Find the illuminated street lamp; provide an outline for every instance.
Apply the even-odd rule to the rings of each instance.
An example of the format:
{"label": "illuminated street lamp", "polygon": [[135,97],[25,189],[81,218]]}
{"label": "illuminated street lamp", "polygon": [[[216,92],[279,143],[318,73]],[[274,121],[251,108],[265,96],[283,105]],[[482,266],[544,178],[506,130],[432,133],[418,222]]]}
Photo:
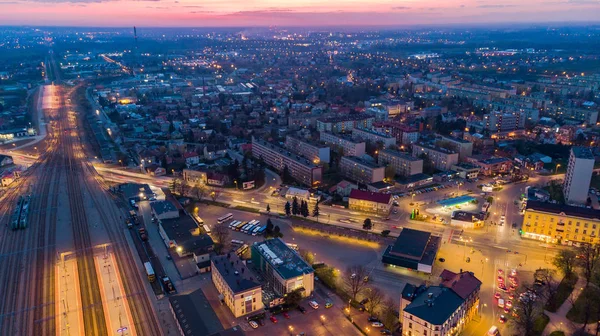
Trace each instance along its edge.
{"label": "illuminated street lamp", "polygon": [[555,174],[557,174],[557,172],[558,168],[562,165],[558,164],[557,164],[555,168]]}

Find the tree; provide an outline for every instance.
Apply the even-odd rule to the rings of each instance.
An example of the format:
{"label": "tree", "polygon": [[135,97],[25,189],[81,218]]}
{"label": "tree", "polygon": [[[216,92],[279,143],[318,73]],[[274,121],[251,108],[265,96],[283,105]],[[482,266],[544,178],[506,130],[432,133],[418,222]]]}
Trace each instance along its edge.
{"label": "tree", "polygon": [[206,187],[203,183],[198,182],[195,186],[193,190],[193,192],[197,199],[201,201],[206,195],[208,193],[208,189]]}
{"label": "tree", "polygon": [[356,301],[357,295],[363,291],[366,285],[363,279],[368,273],[365,267],[361,265],[355,265],[347,268],[346,272],[343,279],[344,284],[350,293],[353,300]]}
{"label": "tree", "polygon": [[540,292],[543,296],[544,300],[542,301],[547,302],[546,309],[553,311],[557,310],[560,307],[551,307],[549,306],[557,301],[555,299],[558,292],[558,288],[559,282],[554,279],[554,275],[555,271],[550,269],[539,269],[534,272],[534,277],[537,283],[544,287]]}
{"label": "tree", "polygon": [[573,272],[574,268],[576,264],[576,253],[571,250],[560,250],[554,258],[552,262],[555,267],[562,272],[564,276],[570,276]]}
{"label": "tree", "polygon": [[423,160],[423,173],[430,175],[432,175],[435,173],[436,169],[432,160],[428,157],[426,153],[421,153],[418,157]]}
{"label": "tree", "polygon": [[213,237],[217,240],[218,244],[216,244],[215,249],[216,253],[220,254],[224,251],[227,245],[228,240],[230,232],[230,231],[225,223],[221,223],[215,225],[212,230],[212,237]]}
{"label": "tree", "polygon": [[290,216],[291,212],[291,206],[289,202],[290,201],[286,202],[285,207],[285,212],[287,216]]}
{"label": "tree", "polygon": [[600,245],[595,245],[585,244],[578,249],[579,257],[579,265],[583,272],[583,274],[586,280],[586,286],[588,286],[598,267],[598,263],[600,259]]}
{"label": "tree", "polygon": [[390,232],[390,230],[383,230],[381,233],[382,236],[385,237],[389,236]]}
{"label": "tree", "polygon": [[272,234],[274,225],[273,224],[270,218],[268,218],[266,223],[266,227],[265,230],[268,235]]}
{"label": "tree", "polygon": [[319,278],[328,288],[333,289],[337,288],[338,284],[338,278],[336,274],[336,270],[332,267],[321,267],[316,269],[315,270],[315,275],[319,277]]}
{"label": "tree", "polygon": [[293,182],[293,178],[292,178],[288,168],[287,165],[285,165],[282,172],[281,176],[283,184],[284,183],[289,183]]}
{"label": "tree", "polygon": [[371,230],[373,228],[373,224],[370,218],[366,218],[363,223],[363,229],[367,230]]}
{"label": "tree", "polygon": [[267,203],[266,210],[269,214],[270,212],[271,208],[270,210],[270,205],[268,204]]}
{"label": "tree", "polygon": [[366,288],[366,292],[365,296],[368,300],[365,305],[365,309],[373,315],[375,315],[376,310],[378,309],[385,299],[385,295],[383,293],[379,288],[375,287]]}
{"label": "tree", "polygon": [[178,193],[180,189],[180,186],[182,182],[181,179],[177,178],[173,178],[171,184],[171,191],[174,193]]}
{"label": "tree", "polygon": [[300,256],[308,263],[306,264],[312,265],[314,262],[314,254],[308,250],[300,249]]}
{"label": "tree", "polygon": [[308,202],[303,200],[301,203],[300,210],[301,215],[306,218],[307,217],[309,216]]}
{"label": "tree", "polygon": [[289,307],[296,307],[303,298],[303,295],[301,289],[296,289],[286,294],[284,297],[285,304]]}
{"label": "tree", "polygon": [[317,217],[317,221],[318,219],[319,214],[320,216],[319,207],[319,202],[318,200],[315,204],[314,208],[313,209],[313,214],[312,212],[313,217]]}
{"label": "tree", "polygon": [[517,316],[510,320],[514,327],[518,330],[520,335],[527,336],[536,336],[535,325],[535,321],[542,315],[543,311],[541,304],[541,300],[536,300],[533,295],[538,296],[539,293],[529,286],[525,285],[523,293],[529,293],[531,294],[526,294],[521,298],[512,301],[514,309],[517,313]]}
{"label": "tree", "polygon": [[293,215],[298,215],[300,212],[298,201],[298,200],[295,196],[293,199],[292,206],[292,210],[291,210]]}
{"label": "tree", "polygon": [[216,201],[221,194],[222,192],[222,190],[217,188],[212,188],[210,194],[210,196],[213,202],[217,202]]}
{"label": "tree", "polygon": [[280,227],[277,225],[275,225],[273,229],[273,236],[276,237],[280,237],[282,235],[280,231],[281,231]]}
{"label": "tree", "polygon": [[397,310],[397,306],[396,302],[392,299],[388,298],[388,299],[384,301],[382,305],[381,322],[385,325],[387,329],[392,330],[396,330],[399,322],[399,314]]}

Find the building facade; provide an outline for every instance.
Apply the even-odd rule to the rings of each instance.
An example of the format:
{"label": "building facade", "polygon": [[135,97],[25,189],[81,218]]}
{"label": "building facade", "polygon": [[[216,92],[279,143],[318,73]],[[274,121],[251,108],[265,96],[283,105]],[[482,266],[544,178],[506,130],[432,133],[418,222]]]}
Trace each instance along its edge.
{"label": "building facade", "polygon": [[349,209],[363,212],[379,214],[385,216],[389,215],[392,205],[393,200],[390,194],[386,194],[355,189],[350,192],[349,201]]}
{"label": "building facade", "polygon": [[375,143],[379,142],[383,143],[384,148],[386,148],[396,144],[396,138],[386,134],[362,128],[354,128],[352,131],[352,139],[358,140],[367,141]]}
{"label": "building facade", "polygon": [[413,175],[423,173],[423,160],[416,158],[405,153],[394,150],[388,149],[384,149],[379,152],[378,157],[378,163],[381,165],[391,165],[395,170],[395,174],[401,176],[405,177]]}
{"label": "building facade", "polygon": [[211,273],[212,281],[220,295],[221,300],[232,312],[235,317],[240,317],[263,309],[262,294],[262,288],[243,263],[235,253],[219,256],[214,256],[211,260]]}
{"label": "building facade", "polygon": [[303,157],[294,154],[281,147],[254,137],[252,139],[252,154],[254,158],[261,159],[268,165],[272,167],[279,172],[283,172],[286,167],[293,178],[307,186],[315,186],[322,182],[322,167],[317,165],[313,162]]}
{"label": "building facade", "polygon": [[357,127],[361,127],[369,129],[372,127],[373,122],[375,118],[373,116],[365,114],[360,115],[347,115],[336,117],[325,118],[321,118],[317,119],[317,131],[324,131],[336,133],[343,132],[349,132],[353,129]]}
{"label": "building facade", "polygon": [[492,113],[484,115],[483,120],[483,127],[488,130],[492,132],[506,132],[524,128],[525,124],[526,116],[521,112],[492,112]]}
{"label": "building facade", "polygon": [[582,147],[572,147],[570,153],[567,169],[563,185],[563,190],[565,201],[570,204],[585,204],[587,200],[590,184],[595,162],[594,157],[590,149]]}
{"label": "building facade", "polygon": [[357,156],[359,157],[365,154],[366,147],[366,143],[361,141],[354,141],[350,136],[339,134],[335,134],[323,131],[320,131],[320,140],[326,144],[332,146],[335,151],[336,146],[342,149],[343,155],[352,156]]}
{"label": "building facade", "polygon": [[385,174],[385,167],[377,165],[357,157],[345,156],[340,161],[339,167],[342,175],[358,183],[367,184],[383,181]]}
{"label": "building facade", "polygon": [[450,170],[452,166],[458,163],[459,156],[456,152],[442,148],[428,145],[423,143],[413,144],[412,151],[413,156],[418,157],[423,154],[427,155],[427,156],[432,162],[435,168],[444,171]]}
{"label": "building facade", "polygon": [[442,136],[436,143],[436,145],[448,148],[453,151],[459,153],[459,160],[464,161],[468,157],[472,156],[473,152],[473,143],[463,139],[447,136]]}
{"label": "building facade", "polygon": [[583,243],[595,244],[600,243],[598,237],[600,233],[600,211],[581,207],[555,204],[538,201],[529,200],[526,206],[522,228],[522,237],[544,241],[550,243],[554,243],[568,245],[577,245]]}
{"label": "building facade", "polygon": [[287,135],[286,138],[285,147],[290,151],[298,154],[308,159],[314,163],[318,164],[322,162],[326,163],[330,163],[330,148],[326,146],[322,146],[315,144],[309,142],[294,136]]}

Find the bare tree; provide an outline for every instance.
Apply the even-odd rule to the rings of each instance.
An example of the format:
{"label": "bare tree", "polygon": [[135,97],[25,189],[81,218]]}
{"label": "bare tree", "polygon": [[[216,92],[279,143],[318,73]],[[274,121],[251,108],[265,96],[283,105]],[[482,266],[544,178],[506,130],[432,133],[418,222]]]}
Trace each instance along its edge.
{"label": "bare tree", "polygon": [[578,249],[579,255],[578,263],[582,270],[584,276],[586,280],[586,286],[589,284],[596,271],[600,257],[600,245],[591,245],[585,244]]}
{"label": "bare tree", "polygon": [[226,246],[228,245],[228,241],[230,233],[230,231],[225,223],[217,223],[213,228],[211,233],[212,237],[216,239],[218,243],[215,248],[217,253],[220,253],[225,250]]}
{"label": "bare tree", "polygon": [[573,272],[576,265],[576,253],[571,250],[560,250],[554,258],[552,262],[554,266],[558,268],[565,276],[570,276]]}
{"label": "bare tree", "polygon": [[174,193],[178,193],[180,189],[180,186],[182,181],[178,178],[177,179],[176,177],[172,179],[171,191]]}
{"label": "bare tree", "polygon": [[520,296],[515,299],[513,305],[516,315],[513,319],[510,320],[514,327],[518,330],[520,335],[527,336],[536,336],[535,327],[535,322],[543,313],[543,309],[540,300],[536,300],[539,293],[530,285],[524,285]]}
{"label": "bare tree", "polygon": [[346,287],[349,291],[351,295],[353,300],[356,301],[357,295],[363,291],[366,286],[366,282],[363,281],[364,277],[368,274],[367,270],[364,266],[360,265],[355,265],[347,268],[346,274],[344,274],[343,282]]}
{"label": "bare tree", "polygon": [[383,302],[381,312],[381,320],[384,325],[390,330],[396,330],[399,323],[399,315],[397,303],[394,299],[389,298]]}
{"label": "bare tree", "polygon": [[194,194],[199,201],[203,201],[202,200],[206,195],[208,192],[208,190],[204,184],[200,182],[198,182],[195,186],[193,190]]}
{"label": "bare tree", "polygon": [[210,194],[210,196],[213,202],[215,202],[221,194],[222,192],[222,190],[218,188],[212,188]]}
{"label": "bare tree", "polygon": [[557,295],[558,291],[559,282],[554,278],[555,271],[548,269],[537,269],[534,275],[536,282],[536,286],[540,287],[539,294],[544,298],[543,302],[547,302],[546,308],[552,312],[556,311],[560,307],[554,307],[556,295]]}
{"label": "bare tree", "polygon": [[365,289],[365,296],[368,300],[365,306],[366,310],[374,316],[376,311],[380,307],[384,300],[385,296],[381,290],[376,287],[370,287]]}
{"label": "bare tree", "polygon": [[309,251],[304,249],[300,249],[299,252],[300,256],[310,265],[312,265],[314,262],[314,255],[313,253]]}

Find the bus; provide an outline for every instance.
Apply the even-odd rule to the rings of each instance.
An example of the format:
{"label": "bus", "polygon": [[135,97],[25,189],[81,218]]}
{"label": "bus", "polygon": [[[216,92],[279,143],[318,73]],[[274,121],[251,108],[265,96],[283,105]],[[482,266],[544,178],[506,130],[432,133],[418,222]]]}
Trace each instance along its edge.
{"label": "bus", "polygon": [[240,232],[244,233],[248,231],[246,230],[253,225],[249,223],[245,225],[240,229]]}
{"label": "bus", "polygon": [[203,225],[203,229],[205,230],[206,234],[210,234],[211,232],[211,231],[208,225],[204,224],[206,225]]}
{"label": "bus", "polygon": [[231,229],[235,229],[236,226],[240,223],[242,222],[235,220],[237,221],[233,221],[229,224],[229,228]]}
{"label": "bus", "polygon": [[266,230],[266,225],[261,227],[260,228],[256,233],[256,235],[262,235]]}
{"label": "bus", "polygon": [[144,264],[148,278],[148,279],[150,282],[154,282],[156,280],[156,276],[154,272],[153,268],[150,262],[145,262]]}
{"label": "bus", "polygon": [[244,232],[244,233],[251,234],[252,232],[257,226],[255,223],[254,225],[252,225],[247,228],[246,229]]}
{"label": "bus", "polygon": [[231,245],[235,247],[236,246],[240,246],[244,244],[244,241],[240,240],[234,240],[236,239],[232,240],[231,241]]}
{"label": "bus", "polygon": [[248,224],[248,222],[244,221],[236,225],[236,227],[234,228],[236,231],[240,231],[242,227]]}
{"label": "bus", "polygon": [[257,226],[252,230],[251,234],[252,236],[256,236],[261,228],[262,228],[261,226]]}
{"label": "bus", "polygon": [[246,244],[244,244],[239,247],[239,248],[236,249],[235,253],[239,256],[243,255],[248,249],[250,247]]}
{"label": "bus", "polygon": [[220,225],[221,224],[233,218],[233,214],[231,213],[229,213],[217,219],[217,221]]}

